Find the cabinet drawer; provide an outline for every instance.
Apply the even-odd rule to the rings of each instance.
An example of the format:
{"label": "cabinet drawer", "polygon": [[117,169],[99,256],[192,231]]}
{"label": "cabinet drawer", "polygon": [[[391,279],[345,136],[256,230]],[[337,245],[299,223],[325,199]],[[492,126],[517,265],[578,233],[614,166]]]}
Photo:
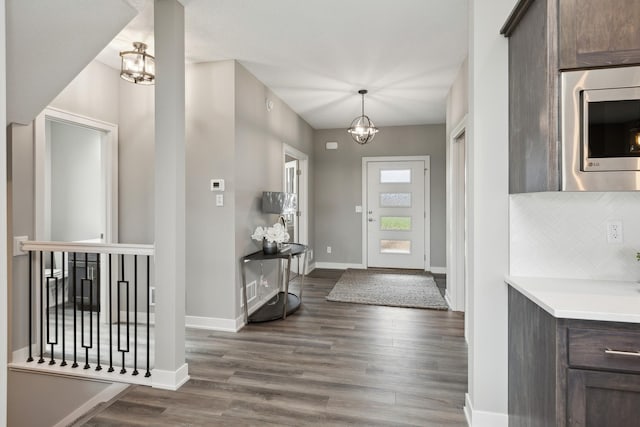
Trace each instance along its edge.
{"label": "cabinet drawer", "polygon": [[568,345],[569,366],[601,369],[606,370],[614,370],[640,373],[640,331],[636,332],[608,330],[569,328],[568,333]]}

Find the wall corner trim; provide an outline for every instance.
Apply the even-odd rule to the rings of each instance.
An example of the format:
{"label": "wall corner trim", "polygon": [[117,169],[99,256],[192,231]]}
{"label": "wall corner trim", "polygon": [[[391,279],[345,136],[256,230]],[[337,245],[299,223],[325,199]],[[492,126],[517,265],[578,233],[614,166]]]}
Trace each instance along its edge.
{"label": "wall corner trim", "polygon": [[175,371],[171,371],[156,369],[152,369],[152,387],[155,388],[175,391],[177,390],[190,379],[188,372],[188,364],[185,363]]}
{"label": "wall corner trim", "polygon": [[469,394],[465,393],[465,401],[464,412],[467,422],[470,427],[508,427],[508,415],[503,413],[474,410]]}
{"label": "wall corner trim", "polygon": [[54,425],[54,427],[65,427],[71,425],[97,406],[102,403],[107,402],[114,398],[127,389],[130,385],[121,383],[112,383],[107,388],[96,395],[69,414],[64,418]]}

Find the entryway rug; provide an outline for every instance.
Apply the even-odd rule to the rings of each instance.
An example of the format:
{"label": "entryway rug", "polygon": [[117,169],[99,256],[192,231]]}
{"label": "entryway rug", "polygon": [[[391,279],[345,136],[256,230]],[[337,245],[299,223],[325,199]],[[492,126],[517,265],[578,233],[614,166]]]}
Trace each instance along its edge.
{"label": "entryway rug", "polygon": [[440,310],[448,310],[447,303],[441,295],[433,278],[430,274],[418,271],[404,270],[372,269],[363,270],[359,269],[347,269],[340,278],[326,299],[330,301],[401,307],[424,308]]}

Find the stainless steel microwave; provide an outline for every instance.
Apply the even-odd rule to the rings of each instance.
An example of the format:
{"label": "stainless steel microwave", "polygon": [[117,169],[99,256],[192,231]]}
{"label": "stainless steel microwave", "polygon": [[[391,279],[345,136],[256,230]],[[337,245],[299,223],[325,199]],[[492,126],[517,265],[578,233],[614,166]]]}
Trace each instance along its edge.
{"label": "stainless steel microwave", "polygon": [[562,189],[568,191],[617,191],[640,190],[640,67],[620,67],[603,69],[563,72],[561,79],[562,94],[561,101],[562,175]]}

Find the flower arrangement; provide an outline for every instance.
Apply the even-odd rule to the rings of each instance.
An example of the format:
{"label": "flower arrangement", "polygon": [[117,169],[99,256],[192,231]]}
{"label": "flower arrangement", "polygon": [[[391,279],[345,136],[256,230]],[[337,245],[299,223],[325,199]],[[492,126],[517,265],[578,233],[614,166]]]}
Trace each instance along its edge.
{"label": "flower arrangement", "polygon": [[271,243],[280,243],[287,242],[290,237],[285,227],[279,222],[276,222],[273,226],[269,227],[264,227],[258,226],[250,237],[257,241],[261,241],[265,240]]}

